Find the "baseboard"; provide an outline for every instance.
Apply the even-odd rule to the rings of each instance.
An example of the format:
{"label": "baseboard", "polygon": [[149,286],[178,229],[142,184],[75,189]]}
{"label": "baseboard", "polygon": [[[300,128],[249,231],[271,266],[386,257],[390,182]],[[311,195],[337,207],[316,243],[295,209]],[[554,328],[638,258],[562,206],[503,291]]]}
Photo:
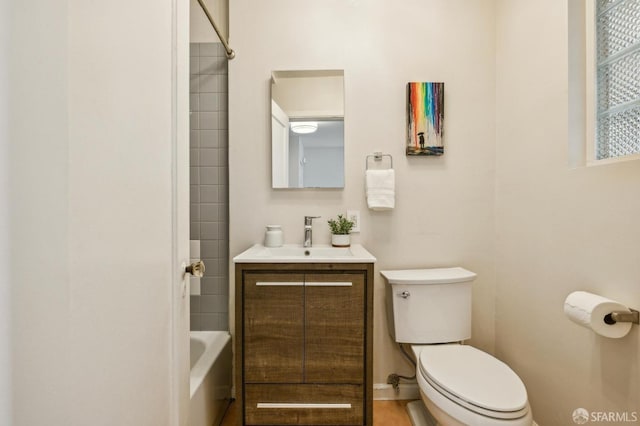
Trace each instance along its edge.
{"label": "baseboard", "polygon": [[417,383],[400,384],[397,392],[393,389],[392,385],[384,383],[376,383],[374,386],[373,400],[412,400],[419,399],[420,397]]}

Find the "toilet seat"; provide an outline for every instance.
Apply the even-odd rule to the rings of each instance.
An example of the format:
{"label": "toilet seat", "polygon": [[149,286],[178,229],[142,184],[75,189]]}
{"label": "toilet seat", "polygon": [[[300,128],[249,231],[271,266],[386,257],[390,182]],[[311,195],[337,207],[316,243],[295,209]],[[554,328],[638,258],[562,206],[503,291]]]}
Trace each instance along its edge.
{"label": "toilet seat", "polygon": [[439,393],[456,404],[480,415],[492,418],[506,420],[522,418],[529,412],[526,390],[521,380],[507,365],[490,355],[470,346],[455,344],[422,346],[419,358],[419,371],[422,377]]}

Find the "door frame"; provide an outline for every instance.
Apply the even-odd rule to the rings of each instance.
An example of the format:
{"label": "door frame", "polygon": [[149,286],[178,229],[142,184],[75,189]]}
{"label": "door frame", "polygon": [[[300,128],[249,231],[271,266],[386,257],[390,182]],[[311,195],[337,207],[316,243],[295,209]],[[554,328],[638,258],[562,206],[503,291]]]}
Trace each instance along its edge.
{"label": "door frame", "polygon": [[172,43],[171,47],[172,65],[172,99],[171,112],[172,116],[171,199],[172,215],[171,219],[172,247],[171,257],[172,265],[171,308],[170,341],[170,424],[174,426],[188,426],[190,396],[189,388],[189,281],[184,269],[189,259],[189,72],[190,4],[189,0],[172,0]]}
{"label": "door frame", "polygon": [[273,100],[271,102],[272,110],[271,114],[272,134],[272,186],[275,188],[289,188],[289,118],[284,110]]}

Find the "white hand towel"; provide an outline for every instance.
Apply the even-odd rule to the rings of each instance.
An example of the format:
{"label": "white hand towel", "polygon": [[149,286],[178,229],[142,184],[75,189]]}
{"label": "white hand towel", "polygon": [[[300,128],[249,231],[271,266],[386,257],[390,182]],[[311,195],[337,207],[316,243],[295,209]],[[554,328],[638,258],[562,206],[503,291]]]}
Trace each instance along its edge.
{"label": "white hand towel", "polygon": [[395,177],[393,169],[388,169],[384,170],[366,170],[366,192],[368,207],[373,210],[377,211],[394,209],[395,204]]}

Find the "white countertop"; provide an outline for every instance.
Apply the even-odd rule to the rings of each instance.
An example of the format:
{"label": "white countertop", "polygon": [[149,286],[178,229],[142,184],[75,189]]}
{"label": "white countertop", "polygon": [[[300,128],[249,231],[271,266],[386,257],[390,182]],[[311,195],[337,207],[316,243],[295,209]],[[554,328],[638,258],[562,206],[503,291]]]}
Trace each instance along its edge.
{"label": "white countertop", "polygon": [[274,248],[266,247],[260,244],[256,244],[233,258],[233,263],[375,263],[377,259],[360,244],[353,244],[349,247],[343,248],[333,247],[329,245],[315,245],[309,248],[305,248],[298,244],[286,244],[280,247]]}

